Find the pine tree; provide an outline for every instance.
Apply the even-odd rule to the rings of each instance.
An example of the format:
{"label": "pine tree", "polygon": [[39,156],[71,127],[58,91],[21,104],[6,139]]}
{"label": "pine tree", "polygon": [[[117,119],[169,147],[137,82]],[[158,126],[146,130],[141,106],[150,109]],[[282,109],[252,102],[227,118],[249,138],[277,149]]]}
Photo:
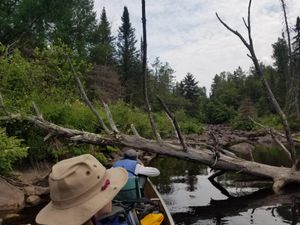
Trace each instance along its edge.
{"label": "pine tree", "polygon": [[300,17],[297,17],[296,24],[294,29],[295,35],[293,38],[293,50],[294,56],[298,62],[299,64],[300,58]]}
{"label": "pine tree", "polygon": [[115,53],[114,44],[114,38],[111,33],[111,27],[109,21],[108,21],[105,8],[103,6],[102,12],[100,17],[100,21],[95,31],[94,38],[93,43],[94,41],[94,46],[91,50],[91,60],[95,63],[101,65],[113,65],[114,61],[114,51]]}
{"label": "pine tree", "polygon": [[197,86],[198,82],[195,81],[195,78],[193,74],[189,73],[188,72],[183,81],[183,83],[184,89],[183,87],[184,93],[184,97],[189,100],[191,101],[195,101],[197,99],[199,92],[199,87]]}
{"label": "pine tree", "polygon": [[141,63],[138,55],[138,51],[135,46],[137,42],[135,35],[135,30],[132,26],[130,21],[129,14],[127,7],[125,5],[124,9],[123,14],[121,18],[122,23],[119,28],[118,39],[117,47],[119,68],[122,76],[121,79],[122,86],[124,87],[124,98],[126,102],[130,102],[135,103],[142,98],[142,84],[141,67]]}

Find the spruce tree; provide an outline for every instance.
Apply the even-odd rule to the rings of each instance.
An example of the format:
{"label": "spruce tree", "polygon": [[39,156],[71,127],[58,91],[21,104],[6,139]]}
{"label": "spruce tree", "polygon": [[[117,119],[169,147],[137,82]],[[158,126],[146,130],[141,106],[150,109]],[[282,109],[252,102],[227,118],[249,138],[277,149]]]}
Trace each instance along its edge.
{"label": "spruce tree", "polygon": [[107,18],[106,11],[104,7],[103,6],[102,12],[100,16],[100,21],[95,31],[94,36],[94,46],[91,50],[91,60],[95,63],[101,65],[113,65],[114,61],[114,51],[115,53],[114,44],[114,38],[111,33],[111,26]]}
{"label": "spruce tree", "polygon": [[195,101],[197,99],[199,92],[199,87],[197,86],[198,82],[195,81],[195,78],[193,74],[189,73],[188,72],[183,81],[183,83],[184,89],[183,87],[184,93],[184,97],[189,100],[191,101]]}
{"label": "spruce tree", "polygon": [[136,103],[142,99],[142,82],[141,69],[141,65],[138,53],[138,51],[135,46],[137,42],[135,35],[135,30],[132,26],[130,21],[129,14],[127,7],[125,5],[124,9],[123,14],[121,18],[122,23],[120,27],[119,27],[117,48],[118,55],[118,59],[119,67],[121,75],[121,82],[124,89],[124,100],[128,102]]}
{"label": "spruce tree", "polygon": [[300,17],[297,17],[296,24],[294,29],[295,35],[293,38],[293,50],[294,56],[298,62],[299,64],[300,58]]}

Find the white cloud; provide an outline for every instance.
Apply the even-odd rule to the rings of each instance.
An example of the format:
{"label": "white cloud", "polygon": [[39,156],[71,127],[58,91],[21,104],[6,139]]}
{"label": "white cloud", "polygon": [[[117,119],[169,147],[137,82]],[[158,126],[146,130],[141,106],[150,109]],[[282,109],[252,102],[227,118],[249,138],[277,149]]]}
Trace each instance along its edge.
{"label": "white cloud", "polygon": [[[240,65],[246,72],[252,64],[250,60],[246,55],[247,51],[238,38],[225,29],[218,21],[215,15],[215,11],[231,26],[245,35],[246,31],[241,17],[247,17],[247,13],[248,1],[234,0],[184,0],[147,0],[146,0],[149,61],[152,61],[157,56],[166,61],[175,69],[177,80],[181,80],[189,71],[195,75],[201,86],[206,86],[208,90],[215,74],[225,71],[233,71]],[[253,0],[251,18],[253,37],[256,52],[260,60],[271,65],[272,45],[284,30],[283,17],[280,2],[279,0]],[[125,4],[128,8],[132,24],[136,29],[138,41],[141,35],[141,1],[123,0],[95,0],[95,7],[99,15],[103,6],[106,8],[108,17],[112,24],[115,33],[122,20],[120,20]],[[290,25],[294,25],[297,16],[300,16],[300,0],[291,0],[288,2],[288,17]]]}

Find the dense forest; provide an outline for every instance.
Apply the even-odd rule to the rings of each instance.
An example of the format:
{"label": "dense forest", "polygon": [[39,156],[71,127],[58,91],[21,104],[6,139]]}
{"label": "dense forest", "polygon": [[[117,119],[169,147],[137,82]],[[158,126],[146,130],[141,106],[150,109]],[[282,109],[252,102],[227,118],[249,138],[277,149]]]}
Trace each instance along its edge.
{"label": "dense forest", "polygon": [[[96,119],[82,100],[75,78],[79,77],[83,83],[88,96],[101,114],[105,114],[101,106],[103,101],[109,103],[115,122],[124,133],[130,132],[129,125],[133,124],[142,136],[151,138],[152,134],[145,110],[143,94],[142,47],[130,20],[130,13],[126,5],[120,18],[121,24],[116,33],[112,33],[111,25],[104,7],[98,21],[92,0],[49,1],[45,0],[34,1],[30,0],[1,0],[0,5],[0,100],[1,104],[0,119],[0,173],[9,173],[15,161],[23,158],[33,164],[38,161],[46,159],[58,160],[63,157],[90,152],[104,163],[106,159],[105,152],[116,151],[113,147],[102,148],[88,145],[68,145],[64,141],[54,137],[45,142],[43,133],[26,122],[14,120],[6,120],[7,116],[32,113],[31,105],[33,100],[47,120],[63,126],[98,133],[103,132]],[[211,87],[210,93],[196,81],[196,74],[191,74],[188,70],[183,80],[176,80],[173,69],[168,62],[162,62],[158,56],[153,62],[149,62],[148,69],[149,98],[160,133],[164,137],[172,137],[173,128],[156,98],[158,94],[167,104],[178,120],[184,134],[202,133],[202,124],[230,124],[234,129],[251,130],[256,127],[249,117],[255,118],[261,122],[280,129],[280,124],[264,87],[256,73],[254,67],[245,72],[239,67],[234,71],[225,71],[215,75]],[[300,56],[300,17],[295,21],[289,21],[294,24],[290,29],[291,41],[290,46],[285,34],[272,44],[274,65],[262,65],[264,76],[268,81],[279,103],[286,113],[292,130],[300,131],[299,96]]]}

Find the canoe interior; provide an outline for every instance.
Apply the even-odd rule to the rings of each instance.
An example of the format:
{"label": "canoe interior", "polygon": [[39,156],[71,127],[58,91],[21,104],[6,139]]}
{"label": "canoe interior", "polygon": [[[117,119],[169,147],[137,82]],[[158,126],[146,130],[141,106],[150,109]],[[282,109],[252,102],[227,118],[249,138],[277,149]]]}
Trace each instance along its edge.
{"label": "canoe interior", "polygon": [[152,199],[158,203],[160,212],[163,213],[165,218],[162,224],[163,225],[175,225],[175,224],[171,215],[166,205],[161,196],[150,180],[151,179],[147,179],[145,184],[144,187],[144,194],[146,198]]}

